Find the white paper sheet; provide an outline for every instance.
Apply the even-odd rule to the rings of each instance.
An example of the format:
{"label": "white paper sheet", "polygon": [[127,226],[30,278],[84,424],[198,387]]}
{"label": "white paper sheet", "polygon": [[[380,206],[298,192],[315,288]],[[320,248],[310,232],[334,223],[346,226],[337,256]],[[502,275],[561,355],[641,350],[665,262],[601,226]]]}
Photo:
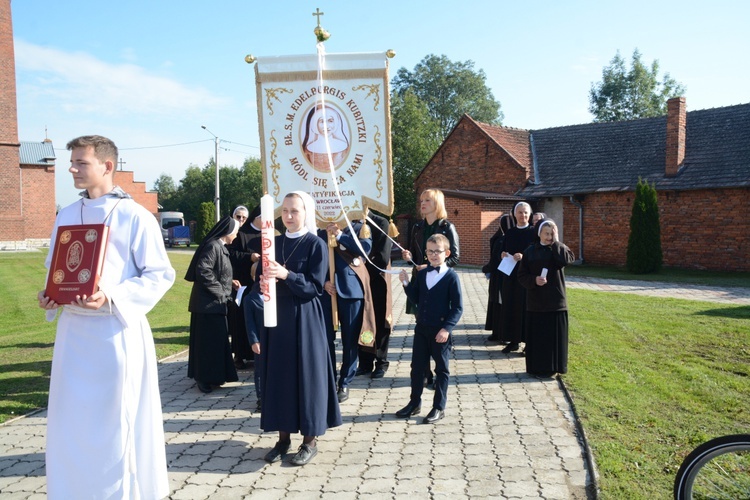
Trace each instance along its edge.
{"label": "white paper sheet", "polygon": [[517,262],[511,254],[502,259],[498,267],[498,270],[509,276],[511,274],[517,263]]}
{"label": "white paper sheet", "polygon": [[235,301],[238,306],[240,306],[242,298],[245,292],[247,287],[243,285],[237,290],[236,298]]}

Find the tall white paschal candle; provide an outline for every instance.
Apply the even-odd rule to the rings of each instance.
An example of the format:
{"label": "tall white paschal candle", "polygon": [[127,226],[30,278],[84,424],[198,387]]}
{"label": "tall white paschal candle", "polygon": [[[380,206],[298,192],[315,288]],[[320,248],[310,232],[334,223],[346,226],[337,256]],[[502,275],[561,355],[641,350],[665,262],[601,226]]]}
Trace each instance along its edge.
{"label": "tall white paschal candle", "polygon": [[[268,268],[269,261],[275,260],[275,239],[274,216],[274,204],[272,196],[266,194],[261,199],[261,218],[262,222],[261,235],[261,250],[263,273],[265,275]],[[276,279],[265,280],[265,285],[261,281],[261,291],[264,301],[264,327],[277,327],[276,288]]]}

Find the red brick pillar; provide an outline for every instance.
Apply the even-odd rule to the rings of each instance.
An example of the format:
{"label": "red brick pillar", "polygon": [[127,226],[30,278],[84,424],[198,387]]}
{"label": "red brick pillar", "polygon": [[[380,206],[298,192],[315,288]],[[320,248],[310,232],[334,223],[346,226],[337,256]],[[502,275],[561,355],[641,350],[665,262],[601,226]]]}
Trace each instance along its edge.
{"label": "red brick pillar", "polygon": [[19,144],[18,138],[14,51],[10,0],[0,0],[0,241],[18,240],[23,238],[23,226],[21,216],[21,186]]}
{"label": "red brick pillar", "polygon": [[686,120],[686,99],[683,97],[677,97],[668,100],[667,128],[666,141],[666,156],[665,175],[668,177],[676,176],[684,160],[685,154]]}

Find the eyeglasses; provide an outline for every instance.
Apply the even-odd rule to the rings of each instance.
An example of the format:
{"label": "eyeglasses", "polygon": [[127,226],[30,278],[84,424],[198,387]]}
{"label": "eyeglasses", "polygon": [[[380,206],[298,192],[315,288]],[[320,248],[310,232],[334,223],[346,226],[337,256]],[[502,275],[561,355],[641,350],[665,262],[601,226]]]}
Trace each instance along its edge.
{"label": "eyeglasses", "polygon": [[438,255],[445,252],[445,250],[443,249],[439,250],[435,250],[427,249],[426,252],[427,255]]}
{"label": "eyeglasses", "polygon": [[241,215],[236,215],[235,218],[237,220],[245,220],[249,217]]}

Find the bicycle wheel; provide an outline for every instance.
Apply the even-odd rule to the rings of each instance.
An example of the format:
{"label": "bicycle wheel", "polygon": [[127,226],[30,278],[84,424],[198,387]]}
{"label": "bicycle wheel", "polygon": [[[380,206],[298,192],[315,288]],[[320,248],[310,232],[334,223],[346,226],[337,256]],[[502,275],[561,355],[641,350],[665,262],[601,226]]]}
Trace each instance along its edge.
{"label": "bicycle wheel", "polygon": [[674,496],[676,500],[719,499],[745,500],[750,499],[750,434],[724,436],[713,439],[699,446],[688,455],[683,462],[677,474],[674,485]]}

